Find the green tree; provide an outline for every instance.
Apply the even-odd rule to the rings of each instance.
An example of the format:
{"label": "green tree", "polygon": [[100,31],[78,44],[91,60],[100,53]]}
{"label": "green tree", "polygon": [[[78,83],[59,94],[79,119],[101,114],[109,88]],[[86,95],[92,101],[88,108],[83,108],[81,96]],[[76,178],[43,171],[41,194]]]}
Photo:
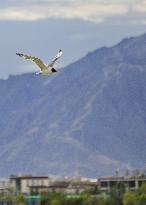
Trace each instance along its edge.
{"label": "green tree", "polygon": [[95,198],[95,203],[92,204],[99,205],[107,205],[107,200],[102,197],[97,197],[99,198]]}
{"label": "green tree", "polygon": [[82,192],[84,193],[80,193],[82,194],[80,195],[82,199],[83,205],[91,205],[92,203],[92,201],[91,194],[87,192]]}
{"label": "green tree", "polygon": [[146,183],[141,184],[143,185],[138,189],[138,194],[142,195],[140,194],[146,194]]}
{"label": "green tree", "polygon": [[123,205],[137,205],[137,200],[138,202],[137,195],[134,193],[129,191],[125,193],[123,197]]}
{"label": "green tree", "polygon": [[115,187],[111,190],[110,195],[110,196],[107,200],[107,204],[112,205],[121,205],[122,204],[121,200],[122,201],[123,192],[122,192],[116,187]]}
{"label": "green tree", "polygon": [[81,197],[74,197],[76,198],[72,197],[70,198],[66,198],[64,204],[65,205],[83,205],[83,198]]}
{"label": "green tree", "polygon": [[47,193],[42,193],[41,196],[41,205],[63,205],[65,200],[65,196],[64,193],[60,192],[45,192]]}
{"label": "green tree", "polygon": [[141,194],[138,198],[138,203],[136,204],[141,205],[146,205],[146,194]]}
{"label": "green tree", "polygon": [[13,200],[13,204],[18,205],[25,205],[25,200],[23,195],[22,194],[18,194],[12,197],[14,198],[11,200]]}
{"label": "green tree", "polygon": [[2,198],[2,202],[6,203],[7,204],[11,205],[13,201],[13,199],[12,195],[8,194],[4,194]]}

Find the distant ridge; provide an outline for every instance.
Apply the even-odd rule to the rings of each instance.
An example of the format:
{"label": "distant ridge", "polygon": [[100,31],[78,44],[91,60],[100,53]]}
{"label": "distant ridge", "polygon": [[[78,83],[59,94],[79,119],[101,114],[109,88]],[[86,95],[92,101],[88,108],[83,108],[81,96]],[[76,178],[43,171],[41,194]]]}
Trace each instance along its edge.
{"label": "distant ridge", "polygon": [[16,76],[11,76],[6,80],[0,80],[0,176],[5,176],[18,173],[47,174],[66,175],[71,176],[75,175],[78,171],[81,175],[93,177],[113,174],[117,168],[124,169],[129,163],[133,167],[145,169],[146,159],[146,90],[146,34],[137,37],[125,39],[115,46],[108,48],[104,47],[88,54],[83,58],[65,68],[50,78],[37,76],[33,74],[27,74]]}

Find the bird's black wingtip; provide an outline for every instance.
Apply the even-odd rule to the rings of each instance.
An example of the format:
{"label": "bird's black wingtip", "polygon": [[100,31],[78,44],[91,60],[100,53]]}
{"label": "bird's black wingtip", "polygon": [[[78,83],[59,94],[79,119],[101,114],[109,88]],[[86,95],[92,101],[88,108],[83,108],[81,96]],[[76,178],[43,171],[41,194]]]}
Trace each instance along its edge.
{"label": "bird's black wingtip", "polygon": [[16,55],[21,56],[24,54],[16,53]]}

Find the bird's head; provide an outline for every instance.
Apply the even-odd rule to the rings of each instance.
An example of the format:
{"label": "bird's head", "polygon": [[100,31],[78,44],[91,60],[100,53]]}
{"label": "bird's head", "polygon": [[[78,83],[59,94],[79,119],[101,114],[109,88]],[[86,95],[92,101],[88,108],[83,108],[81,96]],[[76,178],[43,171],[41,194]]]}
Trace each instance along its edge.
{"label": "bird's head", "polygon": [[58,71],[54,68],[52,68],[51,70],[52,72],[56,72]]}

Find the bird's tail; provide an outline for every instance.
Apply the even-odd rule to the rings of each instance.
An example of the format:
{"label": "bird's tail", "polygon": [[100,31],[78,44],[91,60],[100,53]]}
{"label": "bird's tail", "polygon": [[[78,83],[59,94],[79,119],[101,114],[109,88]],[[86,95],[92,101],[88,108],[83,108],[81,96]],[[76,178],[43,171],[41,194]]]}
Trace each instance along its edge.
{"label": "bird's tail", "polygon": [[36,71],[36,75],[42,74],[41,73],[41,71],[37,72]]}

